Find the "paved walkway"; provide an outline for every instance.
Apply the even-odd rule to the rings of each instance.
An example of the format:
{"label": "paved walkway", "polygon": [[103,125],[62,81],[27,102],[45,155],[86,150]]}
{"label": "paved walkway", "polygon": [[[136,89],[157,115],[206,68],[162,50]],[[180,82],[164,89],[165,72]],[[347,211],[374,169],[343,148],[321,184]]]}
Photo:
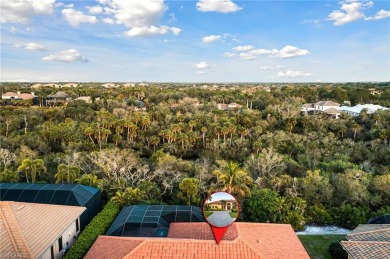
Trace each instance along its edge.
{"label": "paved walkway", "polygon": [[207,221],[213,225],[219,227],[224,227],[229,225],[235,221],[235,218],[232,218],[229,214],[230,210],[226,210],[228,211],[213,211],[213,214],[207,218]]}

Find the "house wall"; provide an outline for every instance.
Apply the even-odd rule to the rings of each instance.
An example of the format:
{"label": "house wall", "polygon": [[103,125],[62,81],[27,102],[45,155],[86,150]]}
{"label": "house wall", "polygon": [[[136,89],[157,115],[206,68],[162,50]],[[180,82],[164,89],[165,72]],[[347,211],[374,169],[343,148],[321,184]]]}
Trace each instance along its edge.
{"label": "house wall", "polygon": [[315,109],[318,110],[323,111],[328,109],[333,108],[338,110],[340,106],[327,106],[315,105]]}
{"label": "house wall", "polygon": [[[71,247],[79,233],[80,233],[80,218],[78,218],[78,225],[79,223],[78,231],[76,231],[76,218],[72,223],[62,234],[62,249],[63,250],[59,251],[59,241],[58,241],[60,237],[52,244],[54,251],[54,258],[56,259],[60,259],[62,258],[64,254],[64,249],[66,248],[66,244],[68,241],[67,251]],[[40,258],[45,259],[51,259],[51,245],[44,253]]]}

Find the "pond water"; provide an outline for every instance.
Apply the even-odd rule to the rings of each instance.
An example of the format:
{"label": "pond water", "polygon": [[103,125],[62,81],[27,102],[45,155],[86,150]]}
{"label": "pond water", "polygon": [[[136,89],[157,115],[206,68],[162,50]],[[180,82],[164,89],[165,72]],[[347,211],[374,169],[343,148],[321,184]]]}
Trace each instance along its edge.
{"label": "pond water", "polygon": [[341,234],[345,235],[350,233],[352,231],[351,230],[335,226],[306,226],[305,230],[303,231],[296,232],[297,235],[329,235],[333,234],[336,235]]}

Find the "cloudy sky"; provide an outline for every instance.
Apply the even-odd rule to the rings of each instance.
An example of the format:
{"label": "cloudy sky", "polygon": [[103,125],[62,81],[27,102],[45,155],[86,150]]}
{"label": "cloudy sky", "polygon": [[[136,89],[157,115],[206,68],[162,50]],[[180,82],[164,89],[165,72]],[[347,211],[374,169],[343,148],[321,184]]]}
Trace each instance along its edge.
{"label": "cloudy sky", "polygon": [[357,0],[329,1],[197,0],[166,1],[162,0],[99,0],[93,1],[73,0],[1,0],[1,81],[120,81],[124,82],[141,81],[168,82],[307,82],[390,81],[390,2]]}

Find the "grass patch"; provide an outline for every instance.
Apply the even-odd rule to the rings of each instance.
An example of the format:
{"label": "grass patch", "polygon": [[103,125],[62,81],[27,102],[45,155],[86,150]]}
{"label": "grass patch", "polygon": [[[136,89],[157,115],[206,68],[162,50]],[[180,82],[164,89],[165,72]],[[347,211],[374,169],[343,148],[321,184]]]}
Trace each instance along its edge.
{"label": "grass patch", "polygon": [[210,211],[204,211],[204,214],[206,218],[212,215],[214,213]]}
{"label": "grass patch", "polygon": [[331,256],[328,251],[329,245],[334,242],[338,242],[342,240],[345,240],[345,235],[298,235],[298,237],[302,243],[309,255],[311,259],[331,259]]}
{"label": "grass patch", "polygon": [[232,218],[236,218],[238,213],[239,212],[230,212],[229,214]]}

